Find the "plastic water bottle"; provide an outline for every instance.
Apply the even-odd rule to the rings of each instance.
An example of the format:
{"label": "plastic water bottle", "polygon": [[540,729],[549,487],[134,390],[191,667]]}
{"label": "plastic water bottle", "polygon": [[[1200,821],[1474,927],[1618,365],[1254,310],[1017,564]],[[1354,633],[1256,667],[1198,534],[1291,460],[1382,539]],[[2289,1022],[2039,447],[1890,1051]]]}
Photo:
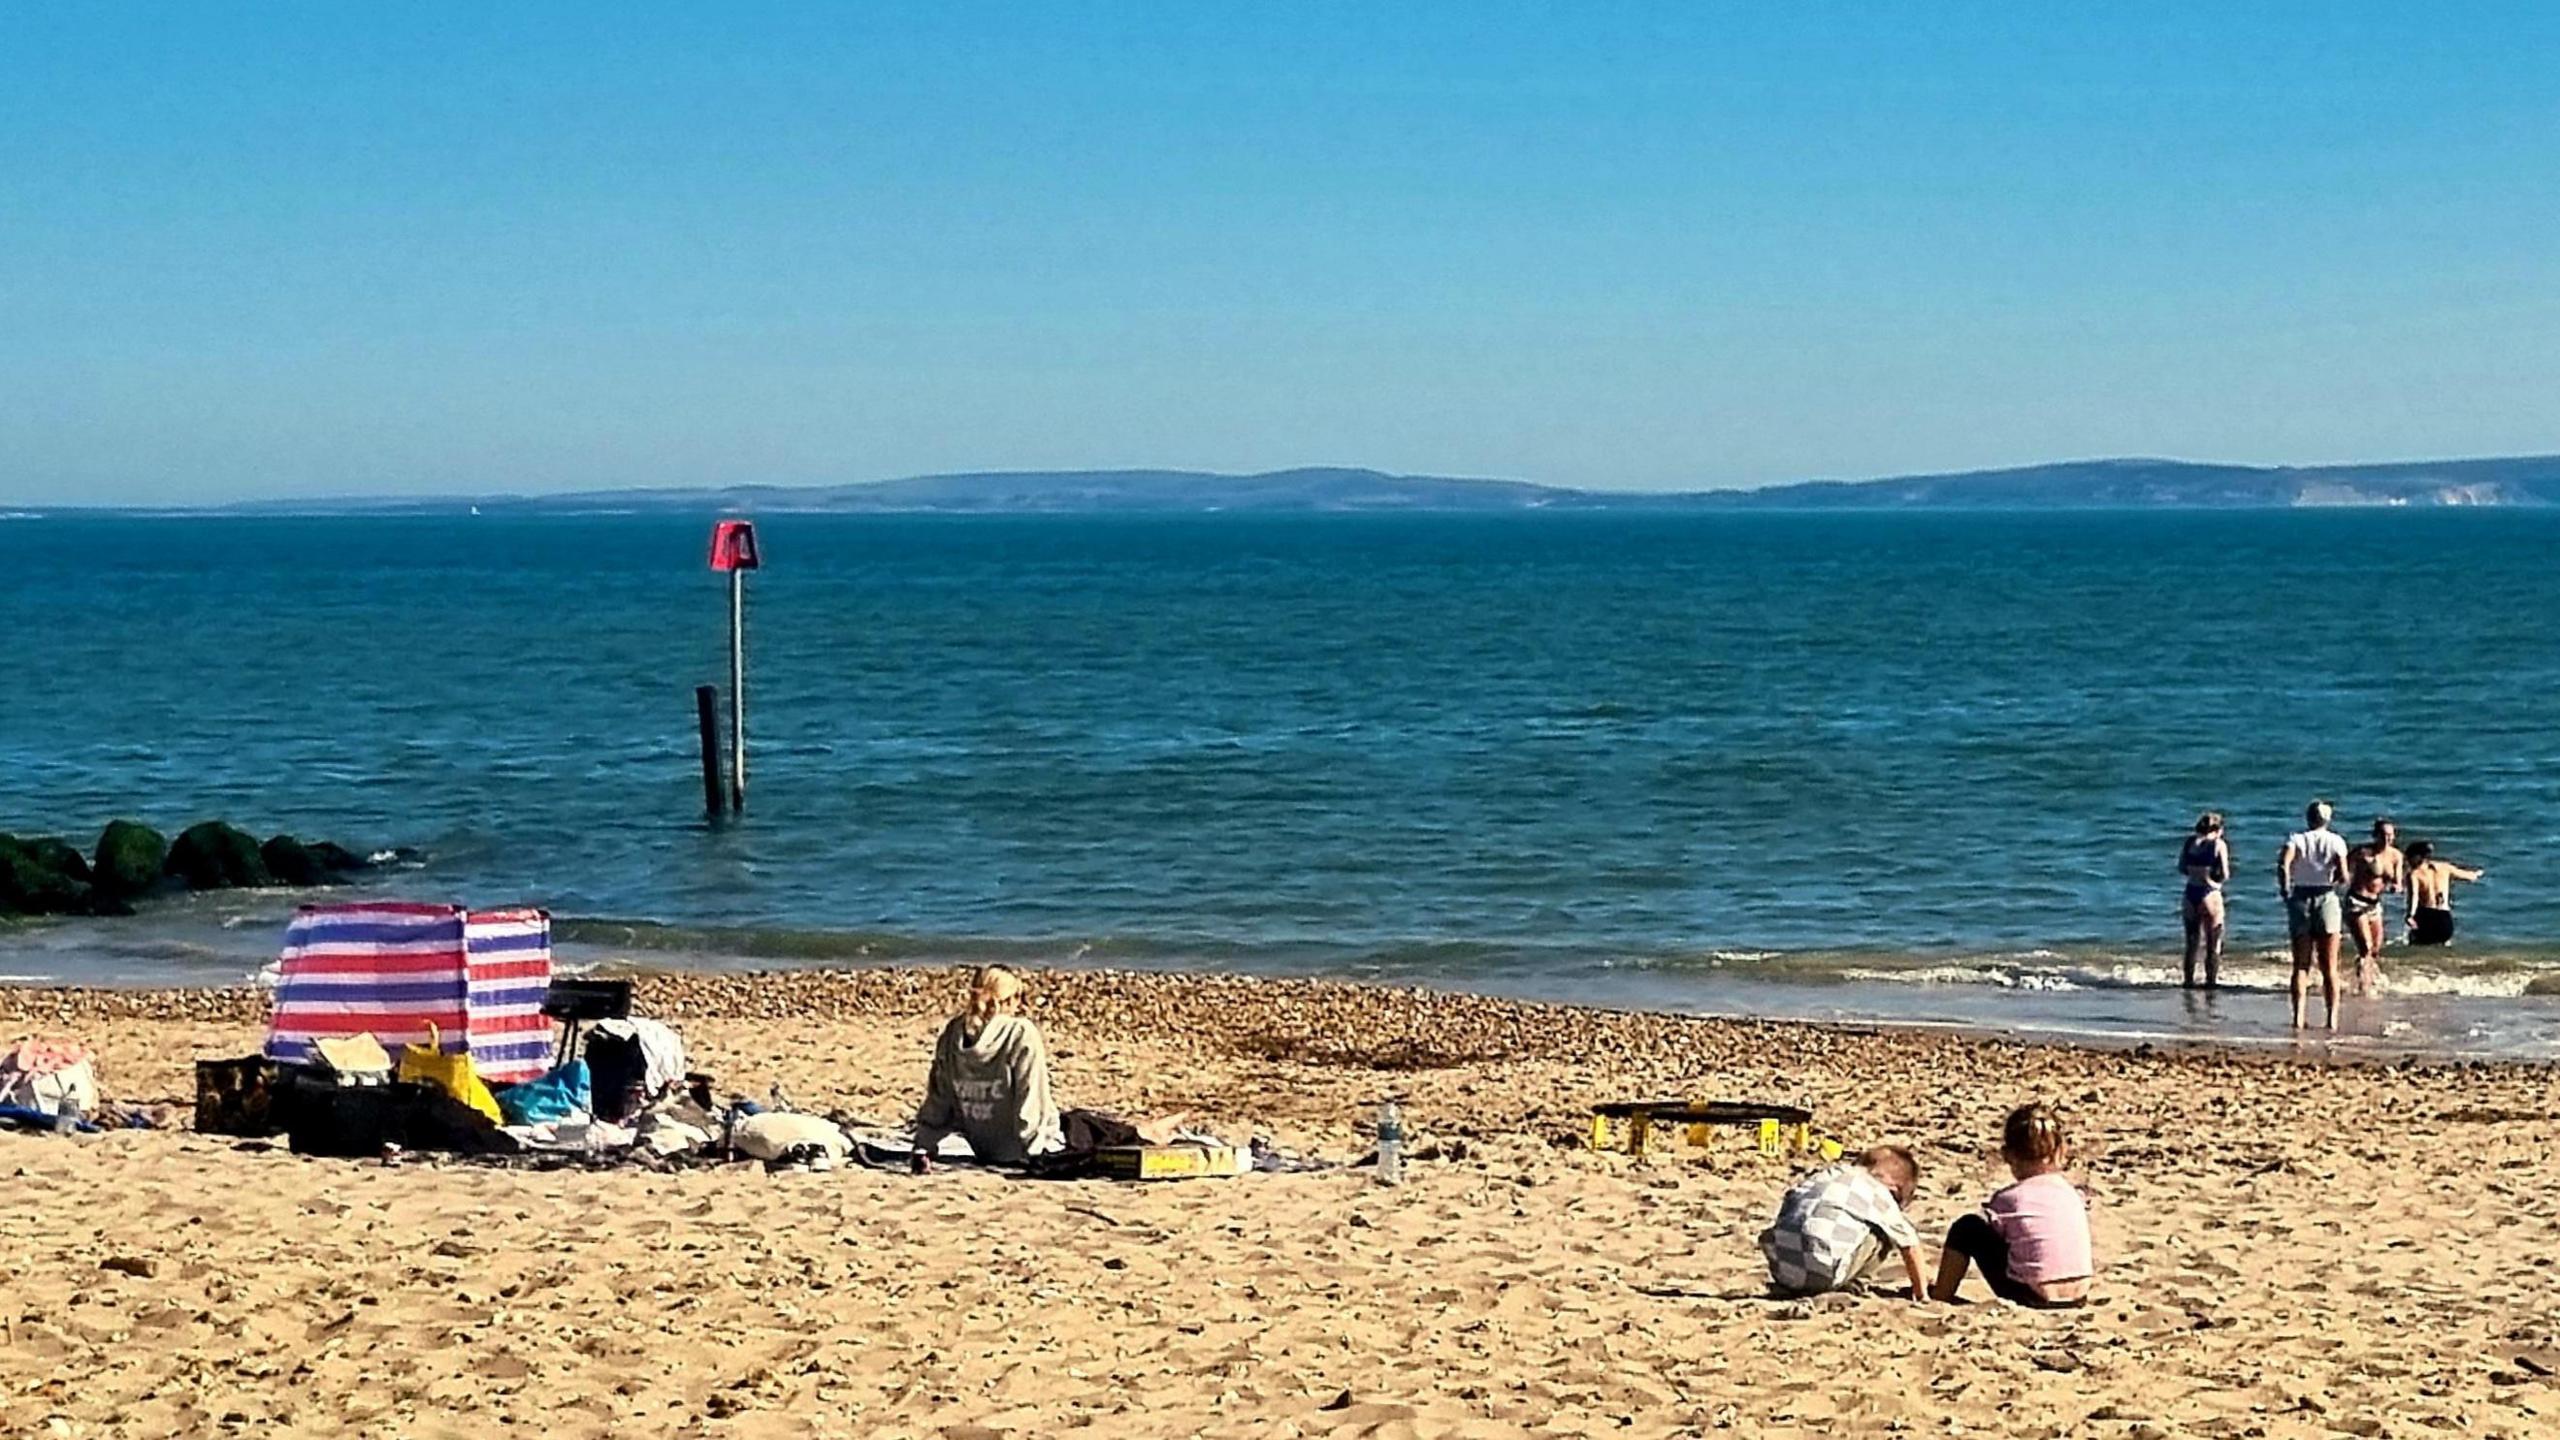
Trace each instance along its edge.
{"label": "plastic water bottle", "polygon": [[65,1094],[60,1101],[53,1122],[53,1130],[58,1135],[70,1136],[79,1132],[83,1117],[82,1108],[77,1096]]}
{"label": "plastic water bottle", "polygon": [[1377,1152],[1376,1183],[1383,1185],[1400,1185],[1402,1180],[1404,1128],[1399,1107],[1391,1096],[1380,1106],[1376,1127]]}

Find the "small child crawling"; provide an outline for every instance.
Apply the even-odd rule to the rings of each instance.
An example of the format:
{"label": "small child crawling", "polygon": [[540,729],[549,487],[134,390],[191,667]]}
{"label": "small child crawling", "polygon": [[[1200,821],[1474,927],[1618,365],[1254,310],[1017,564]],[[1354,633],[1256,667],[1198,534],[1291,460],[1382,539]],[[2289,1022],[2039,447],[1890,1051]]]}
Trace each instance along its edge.
{"label": "small child crawling", "polygon": [[1926,1300],[1928,1293],[1917,1233],[1902,1210],[1916,1191],[1920,1171],[1912,1152],[1896,1145],[1872,1148],[1854,1162],[1842,1162],[1807,1176],[1785,1192],[1775,1221],[1759,1238],[1769,1268],[1773,1293],[1783,1297],[1800,1297],[1850,1289],[1863,1284],[1885,1264],[1887,1247],[1899,1252],[1913,1300]]}

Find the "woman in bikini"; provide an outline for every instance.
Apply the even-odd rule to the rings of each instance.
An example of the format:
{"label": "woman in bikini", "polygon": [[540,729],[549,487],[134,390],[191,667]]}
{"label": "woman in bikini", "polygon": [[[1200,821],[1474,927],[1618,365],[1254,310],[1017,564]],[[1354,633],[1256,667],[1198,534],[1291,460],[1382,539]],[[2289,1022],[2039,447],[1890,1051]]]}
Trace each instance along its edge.
{"label": "woman in bikini", "polygon": [[2396,844],[2396,824],[2386,815],[2373,821],[2370,841],[2349,850],[2348,883],[2343,899],[2343,912],[2357,948],[2357,970],[2349,988],[2353,995],[2378,995],[2381,991],[2380,956],[2385,944],[2384,902],[2389,896],[2406,890],[2406,859]]}
{"label": "woman in bikini", "polygon": [[2456,930],[2451,903],[2451,887],[2454,882],[2478,882],[2485,872],[2435,858],[2432,841],[2422,840],[2411,843],[2406,852],[2409,901],[2407,923],[2409,943],[2415,946],[2449,946]]}
{"label": "woman in bikini", "polygon": [[2218,989],[2218,972],[2226,927],[2226,898],[2222,890],[2231,873],[2229,849],[2223,834],[2223,817],[2209,811],[2198,818],[2191,837],[2183,844],[2177,867],[2187,879],[2180,908],[2185,936],[2183,971],[2185,988],[2195,989],[2200,959],[2207,989]]}

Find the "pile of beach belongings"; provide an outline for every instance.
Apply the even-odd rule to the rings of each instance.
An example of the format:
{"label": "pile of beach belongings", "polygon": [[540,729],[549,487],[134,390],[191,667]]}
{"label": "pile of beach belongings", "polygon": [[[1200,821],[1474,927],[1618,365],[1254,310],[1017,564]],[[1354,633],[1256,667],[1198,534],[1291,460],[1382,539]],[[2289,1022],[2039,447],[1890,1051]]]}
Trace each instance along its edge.
{"label": "pile of beach belongings", "polygon": [[541,1010],[550,979],[549,917],[535,909],[476,911],[441,903],[369,902],[301,907],[289,923],[279,961],[269,1034],[259,1057],[198,1064],[198,1128],[244,1136],[284,1131],[297,1153],[364,1157],[411,1148],[480,1152],[504,1148],[495,1133],[502,1116],[491,1088],[539,1075],[550,1047],[550,1023]]}
{"label": "pile of beach belongings", "polygon": [[641,1150],[663,1157],[702,1149],[718,1138],[720,1123],[713,1115],[707,1084],[690,1089],[681,1037],[664,1023],[640,1017],[623,1016],[596,1022],[587,1030],[582,1052],[533,1080],[511,1087],[499,1096],[505,1131],[522,1149],[595,1152]]}
{"label": "pile of beach belongings", "polygon": [[721,1106],[711,1096],[708,1077],[689,1072],[680,1037],[663,1023],[640,1017],[620,1015],[591,1023],[580,1053],[538,1079],[499,1092],[506,1133],[524,1150],[534,1152],[636,1153],[666,1161],[685,1156],[725,1159],[735,1156],[779,1167],[829,1169],[844,1160],[852,1147],[841,1129],[828,1119],[792,1111],[778,1091],[762,1106],[737,1098]]}
{"label": "pile of beach belongings", "polygon": [[[496,1155],[559,1142],[558,1124],[574,1111],[582,1123],[592,1107],[582,1091],[568,1104],[545,1100],[566,1084],[551,1066],[555,1031],[546,1009],[552,981],[549,916],[538,909],[473,910],[446,904],[368,902],[302,907],[290,921],[280,955],[269,1034],[259,1057],[199,1063],[198,1128],[237,1135],[286,1134],[296,1152],[348,1156],[385,1155],[408,1149]],[[682,1076],[681,1044],[659,1025],[649,1043]],[[630,1145],[630,1135],[579,1131],[578,1148]],[[545,1112],[545,1124],[527,1128],[514,1123],[528,1106]]]}
{"label": "pile of beach belongings", "polygon": [[[536,909],[473,911],[453,906],[378,902],[304,907],[293,917],[281,952],[270,1036],[258,1057],[198,1062],[198,1129],[242,1136],[287,1135],[298,1153],[367,1157],[415,1149],[485,1156],[566,1156],[595,1161],[747,1158],[820,1169],[844,1158],[850,1146],[835,1124],[776,1105],[715,1104],[708,1077],[689,1071],[682,1038],[663,1022],[629,1014],[629,981],[552,978],[549,916]],[[555,1051],[554,1018],[567,1023]]]}
{"label": "pile of beach belongings", "polygon": [[92,1052],[75,1040],[57,1036],[33,1036],[21,1039],[0,1056],[0,1124],[16,1128],[51,1129],[66,1120],[79,1129],[91,1129],[100,1108]]}

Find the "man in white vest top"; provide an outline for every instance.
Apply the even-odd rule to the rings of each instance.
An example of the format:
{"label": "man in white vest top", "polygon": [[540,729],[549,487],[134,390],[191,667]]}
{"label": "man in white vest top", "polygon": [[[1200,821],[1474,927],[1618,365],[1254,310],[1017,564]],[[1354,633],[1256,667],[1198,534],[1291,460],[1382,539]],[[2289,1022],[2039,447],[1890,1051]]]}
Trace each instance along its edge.
{"label": "man in white vest top", "polygon": [[2306,810],[2306,828],[2289,836],[2277,861],[2278,888],[2287,913],[2293,963],[2290,988],[2292,1025],[2297,1031],[2305,1027],[2309,973],[2316,962],[2321,976],[2327,1028],[2336,1029],[2339,997],[2338,961],[2344,924],[2339,890],[2347,881],[2348,848],[2342,836],[2329,828],[2333,810],[2326,800],[2314,800]]}

